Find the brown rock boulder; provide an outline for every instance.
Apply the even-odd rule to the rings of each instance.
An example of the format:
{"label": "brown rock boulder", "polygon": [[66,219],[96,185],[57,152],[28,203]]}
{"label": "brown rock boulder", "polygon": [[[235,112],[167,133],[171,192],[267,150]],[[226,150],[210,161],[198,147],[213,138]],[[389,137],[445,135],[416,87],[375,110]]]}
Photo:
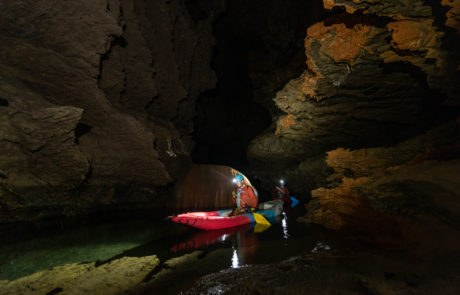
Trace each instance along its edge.
{"label": "brown rock boulder", "polygon": [[192,123],[194,104],[200,93],[216,84],[214,74],[210,67],[213,39],[211,31],[212,15],[197,21],[192,20],[184,4],[179,1],[164,3],[147,3],[127,0],[63,2],[41,1],[4,2],[0,4],[0,111],[0,168],[2,172],[0,187],[0,222],[91,212],[102,207],[116,207],[118,203],[128,207],[154,207],[165,206],[158,199],[158,188],[166,186],[179,174],[181,164],[190,161]]}

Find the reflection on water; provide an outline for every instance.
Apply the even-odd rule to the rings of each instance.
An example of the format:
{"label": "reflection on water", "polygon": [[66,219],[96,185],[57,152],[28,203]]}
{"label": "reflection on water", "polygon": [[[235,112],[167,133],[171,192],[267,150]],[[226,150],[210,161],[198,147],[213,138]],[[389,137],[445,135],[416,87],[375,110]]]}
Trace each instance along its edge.
{"label": "reflection on water", "polygon": [[284,212],[282,213],[283,217],[281,222],[283,230],[283,237],[286,239],[290,238],[289,237],[287,221],[288,218],[286,213]]}
{"label": "reflection on water", "polygon": [[[202,231],[176,224],[166,222],[138,221],[97,225],[66,230],[58,234],[54,233],[34,239],[12,243],[0,246],[0,280],[13,280],[62,265],[97,262],[96,267],[128,258],[158,257],[161,266],[150,270],[151,274],[146,279],[153,293],[175,294],[192,283],[201,276],[227,268],[240,268],[245,265],[253,264],[279,262],[316,246],[318,240],[325,240],[322,236],[318,239],[323,230],[318,228],[296,223],[294,217],[284,214],[277,220],[270,220],[271,227],[261,227],[256,224],[249,224],[239,227],[222,230]],[[109,281],[112,274],[108,273]]]}
{"label": "reflection on water", "polygon": [[238,257],[237,250],[233,248],[233,253],[231,263],[231,267],[234,268],[238,268],[239,266],[239,261]]}
{"label": "reflection on water", "polygon": [[223,234],[220,239],[221,242],[223,242],[231,235],[227,234]]}
{"label": "reflection on water", "polygon": [[225,242],[230,240],[240,233],[250,232],[251,234],[255,228],[253,224],[247,224],[237,227],[229,228],[218,230],[200,230],[190,229],[194,231],[192,235],[171,246],[170,250],[174,252],[192,250],[204,249],[218,243],[223,243],[225,246]]}
{"label": "reflection on water", "polygon": [[60,265],[84,262],[106,261],[130,249],[135,248],[144,243],[164,237],[167,232],[167,228],[153,228],[150,222],[143,220],[137,220],[128,222],[93,225],[89,227],[83,227],[53,231],[37,238],[29,239],[25,237],[21,240],[5,244],[0,244],[0,280],[11,280]]}
{"label": "reflection on water", "polygon": [[311,253],[317,253],[321,251],[327,251],[331,249],[332,248],[328,245],[322,242],[317,242],[316,246],[311,250]]}

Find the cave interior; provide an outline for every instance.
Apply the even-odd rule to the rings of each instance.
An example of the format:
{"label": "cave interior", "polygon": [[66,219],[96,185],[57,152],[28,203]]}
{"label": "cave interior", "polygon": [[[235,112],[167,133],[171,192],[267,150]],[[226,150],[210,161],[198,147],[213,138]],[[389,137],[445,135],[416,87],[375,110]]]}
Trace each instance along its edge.
{"label": "cave interior", "polygon": [[[212,271],[209,277],[195,278],[188,294],[212,293],[218,281],[224,294],[237,294],[242,284],[250,292],[273,271],[285,281],[271,283],[274,288],[298,288],[293,294],[315,294],[314,287],[324,283],[331,290],[341,289],[360,294],[431,294],[437,289],[443,294],[460,294],[459,268],[460,218],[460,0],[392,0],[372,1],[350,0],[157,0],[99,0],[67,1],[0,1],[0,237],[12,244],[24,239],[39,238],[48,231],[125,220],[137,215],[161,221],[167,214],[234,206],[222,183],[229,180],[224,171],[241,171],[259,192],[259,201],[270,200],[280,178],[286,181],[292,195],[301,200],[294,222],[359,241],[359,249],[365,245],[368,251],[340,256],[303,254],[280,264],[254,265],[226,275]],[[146,254],[135,263],[119,253],[102,263],[110,276],[130,265],[150,270],[147,274],[137,269],[143,280],[107,289],[107,295],[122,291],[141,294],[168,289],[159,283],[148,285],[157,274],[173,266]],[[27,282],[39,283],[54,274],[50,272],[37,277],[0,277],[0,294],[43,292],[44,287],[26,288]],[[46,287],[47,295],[70,291],[56,283]],[[316,274],[303,278],[302,266],[316,265]],[[404,258],[385,256],[389,250],[406,251]],[[245,278],[241,284],[227,283],[239,274]],[[410,259],[416,260],[417,272],[410,272]],[[98,274],[99,260],[88,274]],[[297,278],[297,283],[288,287],[288,277]],[[84,292],[73,285],[69,294]],[[365,259],[371,260],[376,266],[369,269]],[[319,242],[314,253],[326,248]],[[319,276],[322,283],[313,282],[314,275]],[[400,274],[385,269],[401,268]],[[433,260],[419,260],[425,256]]]}

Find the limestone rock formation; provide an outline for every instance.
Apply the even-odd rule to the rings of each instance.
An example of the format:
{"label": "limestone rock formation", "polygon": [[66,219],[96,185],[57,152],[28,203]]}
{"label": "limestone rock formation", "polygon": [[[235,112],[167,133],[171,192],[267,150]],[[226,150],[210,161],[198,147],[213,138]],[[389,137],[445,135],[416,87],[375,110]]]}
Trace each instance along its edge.
{"label": "limestone rock formation", "polygon": [[300,221],[318,223],[334,229],[353,228],[376,232],[396,232],[408,236],[413,234],[409,232],[403,232],[416,223],[421,223],[427,232],[433,231],[433,226],[426,226],[426,220],[440,220],[447,225],[458,230],[460,209],[458,205],[460,177],[457,172],[460,168],[458,156],[460,151],[459,138],[459,120],[433,130],[423,135],[403,142],[395,146],[352,150],[340,148],[327,153],[327,164],[335,170],[329,177],[329,187],[322,187],[312,191],[312,199],[307,206],[308,212]]}
{"label": "limestone rock formation", "polygon": [[168,185],[177,175],[180,165],[189,161],[189,155],[193,145],[191,138],[194,104],[200,93],[214,86],[216,77],[209,65],[213,47],[212,20],[219,13],[217,5],[215,14],[199,20],[193,20],[184,4],[179,1],[158,2],[118,0],[101,1],[41,1],[0,2],[0,119],[0,222],[67,214],[80,214],[100,206],[108,206],[123,203],[135,206],[159,206],[157,188]]}
{"label": "limestone rock formation", "polygon": [[450,7],[449,8],[446,14],[447,18],[445,22],[445,26],[451,27],[457,31],[457,34],[460,34],[460,2],[457,0],[442,0],[441,2],[442,6],[446,7]]}
{"label": "limestone rock formation", "polygon": [[[308,28],[305,43],[307,68],[301,76],[290,81],[275,97],[274,101],[283,114],[275,118],[272,127],[252,141],[247,151],[256,175],[262,179],[274,181],[280,175],[284,176],[300,197],[307,200],[310,190],[324,185],[329,170],[324,159],[325,152],[338,147],[354,149],[373,146],[393,145],[422,132],[451,115],[455,116],[455,110],[446,113],[447,108],[458,105],[458,67],[460,59],[454,45],[460,43],[444,25],[438,23],[445,15],[439,15],[439,5],[421,1],[390,1],[323,1],[325,9],[344,7],[346,12],[333,14],[327,19]],[[266,168],[267,162],[272,168],[269,172]]]}
{"label": "limestone rock formation", "polygon": [[[246,157],[247,146],[251,140],[270,125],[272,115],[280,112],[271,99],[278,90],[291,79],[297,77],[304,69],[304,50],[303,41],[307,27],[323,18],[324,11],[319,0],[312,1],[294,0],[287,1],[279,0],[266,1],[262,0],[226,0],[225,10],[215,22],[213,31],[216,39],[215,52],[212,63],[218,78],[217,88],[206,93],[199,99],[195,129],[197,145],[193,155],[194,160],[200,163],[227,165],[246,171],[248,165]],[[193,15],[198,18],[209,13],[209,8],[189,5],[195,9]],[[185,1],[191,3],[212,3],[218,1]]]}

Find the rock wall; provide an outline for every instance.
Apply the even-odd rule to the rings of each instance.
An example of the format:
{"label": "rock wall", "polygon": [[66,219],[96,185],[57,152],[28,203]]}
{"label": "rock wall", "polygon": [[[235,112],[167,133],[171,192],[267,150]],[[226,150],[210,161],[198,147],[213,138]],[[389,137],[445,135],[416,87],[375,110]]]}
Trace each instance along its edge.
{"label": "rock wall", "polygon": [[215,86],[216,78],[210,66],[213,45],[212,22],[220,9],[217,4],[212,13],[199,20],[193,20],[182,1],[103,0],[91,1],[41,1],[3,1],[0,5],[0,161],[0,222],[28,219],[50,216],[79,214],[103,206],[162,206],[158,189],[171,183],[189,159],[193,144],[191,138],[194,104],[200,93]]}
{"label": "rock wall", "polygon": [[328,178],[330,186],[312,190],[312,199],[307,206],[307,214],[301,221],[323,224],[332,229],[354,228],[383,233],[397,233],[407,236],[415,235],[412,231],[416,223],[423,223],[425,231],[438,231],[435,220],[458,230],[460,223],[459,217],[460,209],[458,204],[460,177],[456,171],[459,171],[460,163],[458,156],[460,152],[459,119],[394,146],[352,150],[340,148],[327,152],[326,163],[335,171]]}
{"label": "rock wall", "polygon": [[[459,7],[455,1],[448,2],[411,0],[405,1],[371,1],[323,0],[324,7],[334,12],[325,20],[309,27],[305,38],[306,68],[302,75],[286,84],[273,100],[284,113],[274,119],[273,127],[252,141],[248,151],[256,175],[266,181],[267,188],[280,177],[285,177],[291,190],[306,201],[311,192],[313,200],[307,207],[309,214],[302,220],[322,224],[334,229],[347,227],[364,228],[379,218],[389,227],[397,220],[388,216],[404,215],[405,210],[418,210],[418,202],[435,205],[423,212],[454,227],[459,221],[451,218],[460,211],[452,205],[458,197],[457,188],[450,185],[460,180],[453,171],[458,170],[457,158],[460,154],[457,147],[459,134],[448,129],[458,130],[455,121],[458,115],[460,59],[456,47],[460,42],[455,10]],[[440,128],[434,127],[450,120],[450,127]],[[433,149],[436,156],[428,156]],[[442,197],[435,197],[442,190]]]}

